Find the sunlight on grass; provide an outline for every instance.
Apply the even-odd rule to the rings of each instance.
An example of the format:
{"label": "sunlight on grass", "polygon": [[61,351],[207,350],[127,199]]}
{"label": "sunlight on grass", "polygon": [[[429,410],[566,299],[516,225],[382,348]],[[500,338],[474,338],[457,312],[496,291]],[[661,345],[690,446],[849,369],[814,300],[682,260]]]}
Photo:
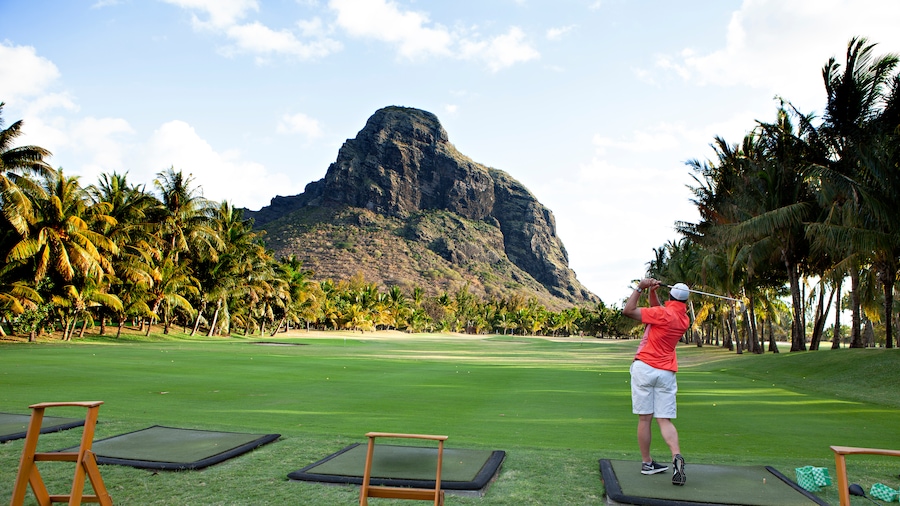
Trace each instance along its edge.
{"label": "sunlight on grass", "polygon": [[[190,428],[283,434],[280,441],[199,473],[149,473],[119,466],[104,466],[102,472],[117,504],[254,504],[263,495],[272,503],[331,504],[354,504],[359,489],[289,482],[285,475],[353,443],[361,443],[371,430],[447,434],[453,446],[508,451],[500,477],[484,498],[451,498],[448,503],[481,505],[560,504],[604,504],[597,458],[638,458],[634,416],[631,412],[628,371],[637,341],[584,339],[549,339],[505,336],[316,334],[297,333],[293,336],[224,339],[208,338],[89,339],[70,343],[0,344],[0,411],[26,413],[28,404],[50,400],[104,399],[97,436],[106,437],[156,424]],[[900,434],[893,430],[900,401],[897,385],[896,353],[819,352],[803,354],[736,355],[717,348],[684,346],[679,347],[679,432],[683,449],[695,462],[773,465],[785,472],[802,465],[834,466],[828,444],[900,448]],[[0,445],[0,500],[10,495],[22,441]],[[856,481],[881,481],[889,465],[861,458],[854,470]],[[77,436],[68,431],[40,438],[52,447],[77,444]],[[256,340],[301,343],[305,346],[258,346]],[[653,453],[666,454],[665,445],[655,431]],[[866,369],[889,371],[873,377]]]}

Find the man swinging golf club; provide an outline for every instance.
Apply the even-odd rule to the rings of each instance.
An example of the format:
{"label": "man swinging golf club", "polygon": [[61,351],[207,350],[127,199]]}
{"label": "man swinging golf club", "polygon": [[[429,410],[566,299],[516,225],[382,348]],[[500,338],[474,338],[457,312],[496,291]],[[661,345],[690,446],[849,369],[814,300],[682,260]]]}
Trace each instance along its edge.
{"label": "man swinging golf club", "polygon": [[[642,461],[641,473],[649,475],[667,471],[669,467],[653,461],[650,451],[652,435],[652,421],[655,416],[663,438],[671,450],[674,470],[671,483],[681,486],[686,482],[685,462],[680,452],[677,430],[671,420],[676,418],[677,366],[676,345],[690,324],[685,305],[689,295],[689,289],[683,282],[671,286],[668,302],[661,306],[656,290],[661,284],[657,279],[643,278],[630,295],[623,310],[623,314],[646,325],[643,337],[631,366],[631,381],[633,412],[639,416],[637,434]],[[637,306],[640,295],[644,289],[649,289],[650,307],[641,308]]]}

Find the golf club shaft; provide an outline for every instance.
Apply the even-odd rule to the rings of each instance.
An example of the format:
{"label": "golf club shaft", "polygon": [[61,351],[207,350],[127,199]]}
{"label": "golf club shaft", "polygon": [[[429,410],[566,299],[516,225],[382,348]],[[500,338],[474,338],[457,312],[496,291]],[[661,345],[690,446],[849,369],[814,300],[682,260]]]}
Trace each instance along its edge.
{"label": "golf club shaft", "polygon": [[[743,303],[743,301],[739,299],[729,297],[715,294],[698,290],[688,289],[689,292],[728,300],[734,301],[739,303]],[[674,288],[674,285],[663,285],[671,289]],[[637,288],[633,286],[629,286],[630,289],[636,290]]]}
{"label": "golf club shaft", "polygon": [[[733,301],[738,302],[742,302],[742,300],[725,296],[715,294],[698,290],[688,289],[689,292],[724,299]],[[670,289],[675,287],[672,285],[665,285]]]}

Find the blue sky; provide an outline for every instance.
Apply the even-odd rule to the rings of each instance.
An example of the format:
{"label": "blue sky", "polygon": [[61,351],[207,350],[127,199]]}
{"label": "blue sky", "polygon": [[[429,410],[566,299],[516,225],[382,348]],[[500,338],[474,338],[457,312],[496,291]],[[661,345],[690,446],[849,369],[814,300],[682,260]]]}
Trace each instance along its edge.
{"label": "blue sky", "polygon": [[0,0],[0,90],[5,125],[23,118],[26,132],[19,144],[37,144],[54,152],[51,164],[91,185],[101,172],[127,172],[130,181],[151,187],[155,174],[171,166],[193,175],[207,197],[256,210],[275,196],[300,194],[307,183],[322,178],[345,140],[356,136],[374,110],[392,104],[419,108],[436,113],[457,148],[477,162],[506,171],[527,186],[555,215],[557,229],[580,281],[609,304],[619,304],[631,279],[641,276],[656,247],[676,238],[674,222],[697,220],[686,185],[692,182],[685,161],[713,156],[709,145],[716,134],[737,143],[757,120],[773,120],[780,95],[805,112],[820,114],[825,101],[820,69],[832,55],[842,62],[849,38],[860,35],[878,43],[876,53],[900,52],[900,2],[889,0],[710,0],[704,1],[538,0]]}

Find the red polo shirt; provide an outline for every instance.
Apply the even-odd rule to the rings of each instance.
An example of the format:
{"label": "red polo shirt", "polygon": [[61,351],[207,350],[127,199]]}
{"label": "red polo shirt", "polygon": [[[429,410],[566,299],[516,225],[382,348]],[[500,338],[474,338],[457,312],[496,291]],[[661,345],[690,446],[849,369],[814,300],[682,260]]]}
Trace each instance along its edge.
{"label": "red polo shirt", "polygon": [[635,358],[655,368],[670,371],[677,372],[677,358],[675,349],[680,339],[689,326],[690,321],[687,315],[685,302],[670,300],[663,306],[654,306],[641,309],[641,322],[646,324],[645,332],[636,354]]}

